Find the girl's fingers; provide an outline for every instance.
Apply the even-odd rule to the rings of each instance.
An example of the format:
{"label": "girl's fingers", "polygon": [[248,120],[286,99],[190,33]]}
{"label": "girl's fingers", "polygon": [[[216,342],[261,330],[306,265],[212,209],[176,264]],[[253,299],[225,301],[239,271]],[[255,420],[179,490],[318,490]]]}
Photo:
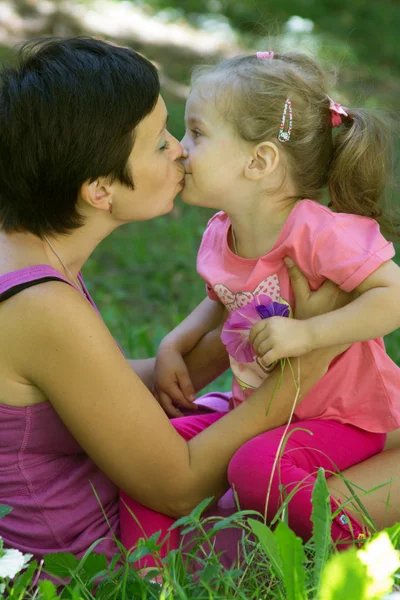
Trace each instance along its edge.
{"label": "girl's fingers", "polygon": [[252,328],[249,335],[249,341],[254,347],[254,342],[259,333],[262,332],[265,328],[265,321],[261,320],[256,323],[255,324]]}
{"label": "girl's fingers", "polygon": [[186,366],[176,373],[177,378],[179,387],[186,400],[191,403],[196,399],[196,394]]}
{"label": "girl's fingers", "polygon": [[261,357],[265,355],[272,350],[272,346],[271,342],[267,339],[267,340],[262,341],[258,346],[256,350],[257,354]]}
{"label": "girl's fingers", "polygon": [[183,416],[183,413],[175,406],[171,397],[164,392],[158,392],[159,403],[162,407],[168,416],[175,418]]}

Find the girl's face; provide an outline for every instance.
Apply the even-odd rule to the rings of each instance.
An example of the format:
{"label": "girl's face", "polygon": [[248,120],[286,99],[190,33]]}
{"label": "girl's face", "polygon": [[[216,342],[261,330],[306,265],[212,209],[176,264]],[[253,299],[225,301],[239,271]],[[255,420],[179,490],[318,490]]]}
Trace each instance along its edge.
{"label": "girl's face", "polygon": [[166,129],[167,113],[164,101],[160,95],[154,110],[144,118],[137,127],[134,145],[128,163],[135,187],[133,191],[118,182],[113,183],[115,199],[113,213],[117,219],[123,221],[134,221],[147,220],[166,213],[172,210],[175,196],[183,189],[184,168],[180,160],[182,156],[182,148],[180,144]]}
{"label": "girl's face", "polygon": [[185,178],[185,186],[181,194],[183,201],[189,204],[208,207],[229,212],[248,190],[248,183],[243,175],[246,162],[248,158],[244,141],[239,138],[231,124],[226,122],[216,109],[212,100],[208,99],[206,94],[202,95],[198,88],[194,88],[190,94],[186,104],[185,116],[186,132],[181,142],[184,149],[188,151],[188,158],[183,161],[186,173]]}

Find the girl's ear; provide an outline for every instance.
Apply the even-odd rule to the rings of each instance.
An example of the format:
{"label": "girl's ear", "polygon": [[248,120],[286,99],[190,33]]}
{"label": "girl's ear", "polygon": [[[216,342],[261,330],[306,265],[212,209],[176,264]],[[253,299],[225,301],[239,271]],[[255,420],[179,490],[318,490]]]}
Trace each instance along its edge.
{"label": "girl's ear", "polygon": [[245,168],[245,176],[249,179],[254,180],[258,180],[270,175],[275,171],[278,166],[280,158],[279,151],[275,143],[271,142],[262,142],[253,147],[251,157]]}
{"label": "girl's ear", "polygon": [[80,194],[83,201],[91,207],[101,210],[109,210],[109,204],[112,199],[112,186],[109,181],[102,177],[101,177],[93,181],[88,180],[82,184]]}

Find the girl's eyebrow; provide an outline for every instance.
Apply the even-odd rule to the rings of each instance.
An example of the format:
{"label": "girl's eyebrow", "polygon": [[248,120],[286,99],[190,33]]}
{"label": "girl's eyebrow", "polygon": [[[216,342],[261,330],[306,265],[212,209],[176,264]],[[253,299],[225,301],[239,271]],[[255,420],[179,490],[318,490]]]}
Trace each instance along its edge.
{"label": "girl's eyebrow", "polygon": [[197,123],[202,125],[206,125],[207,127],[207,123],[203,120],[200,118],[196,116],[190,116],[192,117],[188,117],[187,120],[190,123]]}

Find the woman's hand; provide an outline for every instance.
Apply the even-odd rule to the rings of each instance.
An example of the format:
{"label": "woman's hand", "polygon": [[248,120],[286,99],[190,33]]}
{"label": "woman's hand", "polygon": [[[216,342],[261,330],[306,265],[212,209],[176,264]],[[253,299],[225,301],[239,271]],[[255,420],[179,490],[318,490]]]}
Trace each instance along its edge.
{"label": "woman's hand", "polygon": [[286,265],[295,296],[295,318],[302,320],[341,308],[354,299],[354,294],[349,294],[343,291],[335,284],[328,280],[315,292],[311,291],[309,284],[307,279],[297,265],[289,258],[284,258],[285,265]]}

